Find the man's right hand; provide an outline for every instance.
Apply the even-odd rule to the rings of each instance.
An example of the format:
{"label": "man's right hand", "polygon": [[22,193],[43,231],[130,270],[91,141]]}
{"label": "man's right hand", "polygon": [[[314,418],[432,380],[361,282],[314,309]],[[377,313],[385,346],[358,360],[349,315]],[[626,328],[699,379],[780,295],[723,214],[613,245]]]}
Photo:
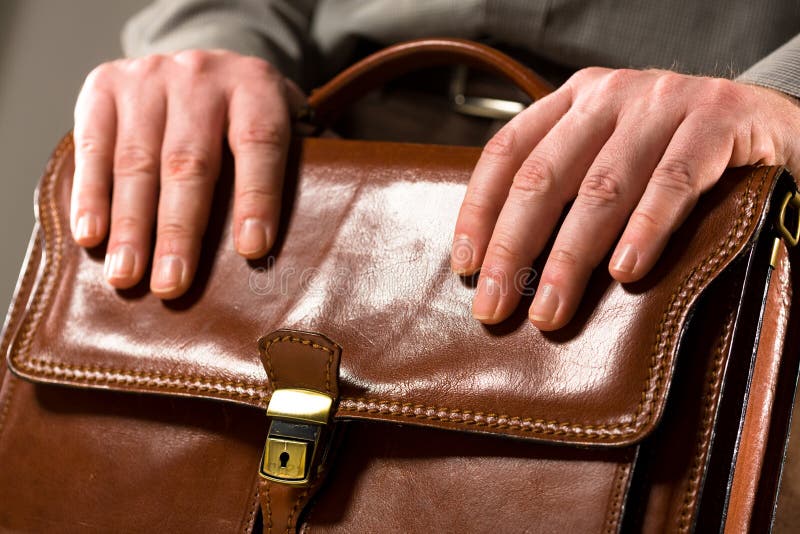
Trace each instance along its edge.
{"label": "man's right hand", "polygon": [[[189,51],[114,61],[97,67],[87,78],[75,108],[75,172],[71,204],[71,230],[77,243],[88,248],[100,244],[110,230],[104,274],[112,286],[125,289],[141,281],[152,252],[153,265],[149,288],[163,300],[178,297],[188,289],[194,276],[220,164],[223,138],[226,133],[235,159],[235,196],[233,212],[234,247],[244,258],[258,258],[267,253],[276,238],[284,168],[290,135],[290,110],[303,105],[303,94],[266,61],[225,51]],[[156,242],[153,248],[150,235],[157,220]]]}

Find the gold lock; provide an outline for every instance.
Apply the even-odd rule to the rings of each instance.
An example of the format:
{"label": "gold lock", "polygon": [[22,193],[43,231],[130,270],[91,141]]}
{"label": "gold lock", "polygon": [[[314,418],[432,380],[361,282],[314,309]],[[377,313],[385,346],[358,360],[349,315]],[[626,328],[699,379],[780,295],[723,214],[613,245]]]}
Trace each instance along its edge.
{"label": "gold lock", "polygon": [[262,459],[260,471],[261,476],[272,481],[293,485],[302,485],[309,481],[312,467],[318,459],[318,450],[328,422],[333,401],[331,397],[315,391],[300,389],[282,389],[274,391],[267,410],[267,415],[272,419],[269,430]]}
{"label": "gold lock", "polygon": [[263,460],[262,471],[271,477],[288,481],[304,480],[305,472],[311,444],[307,442],[302,442],[272,438],[268,438]]}

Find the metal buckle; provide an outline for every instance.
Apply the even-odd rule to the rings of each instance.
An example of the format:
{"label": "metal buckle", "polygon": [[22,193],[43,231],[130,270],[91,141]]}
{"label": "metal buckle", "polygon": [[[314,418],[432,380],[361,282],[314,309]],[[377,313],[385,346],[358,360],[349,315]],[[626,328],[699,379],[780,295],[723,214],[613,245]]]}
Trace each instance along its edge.
{"label": "metal buckle", "polygon": [[320,457],[319,451],[323,432],[328,423],[333,402],[332,398],[319,392],[302,389],[279,389],[274,391],[267,409],[267,416],[272,418],[261,462],[260,475],[272,481],[292,485],[303,485],[309,482],[313,467]]}
{"label": "metal buckle", "polygon": [[500,120],[509,120],[526,108],[522,102],[493,98],[469,96],[465,95],[468,76],[468,69],[465,65],[454,68],[450,86],[450,96],[453,109],[457,112],[465,115]]}
{"label": "metal buckle", "polygon": [[[789,191],[786,194],[781,204],[776,227],[783,237],[789,242],[791,246],[796,246],[800,240],[800,193]],[[793,207],[796,212],[796,227],[793,232],[786,227],[785,218],[789,206]]]}

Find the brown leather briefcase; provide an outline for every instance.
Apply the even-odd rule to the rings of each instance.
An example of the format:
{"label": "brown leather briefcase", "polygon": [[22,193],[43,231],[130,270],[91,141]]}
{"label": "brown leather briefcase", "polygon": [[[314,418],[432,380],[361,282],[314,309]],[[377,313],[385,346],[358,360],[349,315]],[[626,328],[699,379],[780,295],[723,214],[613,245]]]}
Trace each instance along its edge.
{"label": "brown leather briefcase", "polygon": [[[443,532],[571,532],[759,530],[771,524],[797,376],[800,327],[797,288],[798,194],[790,177],[774,166],[729,170],[675,234],[654,271],[640,282],[621,286],[600,269],[594,275],[576,318],[562,330],[543,334],[527,322],[524,308],[499,326],[483,327],[469,316],[473,284],[449,272],[448,262],[452,226],[479,148],[298,137],[289,166],[280,242],[270,258],[248,263],[229,247],[230,161],[223,172],[196,282],[186,297],[163,303],[143,286],[115,292],[103,281],[103,248],[83,250],[68,233],[69,194],[74,165],[70,136],[58,146],[37,191],[37,223],[3,334],[0,377],[0,530],[30,532]],[[467,63],[509,79],[535,99],[543,95],[547,87],[525,68],[486,47],[461,41],[433,40],[396,46],[355,66],[312,95],[307,119],[325,126],[358,95],[400,73],[426,64]]]}

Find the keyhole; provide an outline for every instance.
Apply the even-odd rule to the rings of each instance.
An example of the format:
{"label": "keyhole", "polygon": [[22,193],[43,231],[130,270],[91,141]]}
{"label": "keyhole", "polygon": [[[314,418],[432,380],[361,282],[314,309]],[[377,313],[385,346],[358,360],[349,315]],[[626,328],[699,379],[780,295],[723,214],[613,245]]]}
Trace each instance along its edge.
{"label": "keyhole", "polygon": [[290,458],[290,457],[289,453],[284,451],[279,455],[280,467],[283,469],[285,469]]}

